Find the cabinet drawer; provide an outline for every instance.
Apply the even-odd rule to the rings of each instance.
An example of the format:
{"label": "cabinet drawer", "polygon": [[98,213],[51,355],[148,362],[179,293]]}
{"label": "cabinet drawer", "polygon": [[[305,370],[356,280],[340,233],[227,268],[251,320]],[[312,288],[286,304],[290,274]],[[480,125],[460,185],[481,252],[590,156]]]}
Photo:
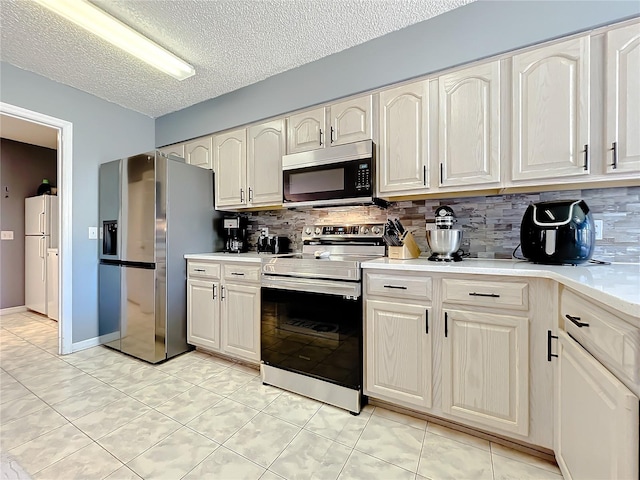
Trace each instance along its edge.
{"label": "cabinet drawer", "polygon": [[223,264],[223,278],[227,281],[242,281],[259,282],[261,278],[261,264],[252,265],[238,264]]}
{"label": "cabinet drawer", "polygon": [[366,291],[367,295],[386,296],[397,298],[403,298],[416,299],[426,301],[431,301],[432,297],[432,278],[425,276],[405,276],[371,273],[366,274]]}
{"label": "cabinet drawer", "polygon": [[561,296],[560,314],[567,332],[579,342],[595,357],[620,376],[622,380],[626,379],[635,385],[640,384],[640,331],[627,322],[568,289],[563,289]]}
{"label": "cabinet drawer", "polygon": [[460,304],[495,307],[500,306],[522,310],[528,310],[528,284],[523,282],[514,282],[483,280],[449,279],[443,279],[442,283],[443,291],[443,301]]}
{"label": "cabinet drawer", "polygon": [[220,278],[220,264],[216,263],[197,262],[193,262],[189,261],[188,264],[187,271],[188,277]]}

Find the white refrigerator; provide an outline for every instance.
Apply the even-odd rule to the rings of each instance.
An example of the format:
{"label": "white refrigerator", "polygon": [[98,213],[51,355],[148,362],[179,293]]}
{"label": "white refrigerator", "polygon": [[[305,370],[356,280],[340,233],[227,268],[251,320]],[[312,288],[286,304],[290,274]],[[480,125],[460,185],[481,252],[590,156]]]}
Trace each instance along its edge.
{"label": "white refrigerator", "polygon": [[25,199],[25,306],[29,309],[47,315],[48,306],[47,289],[47,249],[58,247],[58,196],[42,195]]}

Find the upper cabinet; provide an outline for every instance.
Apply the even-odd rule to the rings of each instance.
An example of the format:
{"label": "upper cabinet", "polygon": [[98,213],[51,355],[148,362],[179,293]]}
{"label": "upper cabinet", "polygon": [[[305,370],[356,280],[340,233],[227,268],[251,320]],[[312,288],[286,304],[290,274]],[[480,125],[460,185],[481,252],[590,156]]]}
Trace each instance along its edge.
{"label": "upper cabinet", "polygon": [[287,152],[291,154],[324,148],[326,140],[326,113],[324,107],[290,116],[287,120],[288,126],[287,136],[288,144]]}
{"label": "upper cabinet", "polygon": [[372,95],[362,97],[331,105],[330,108],[330,130],[329,139],[330,145],[340,145],[370,139],[372,139]]}
{"label": "upper cabinet", "polygon": [[589,64],[590,36],[584,36],[522,53],[512,57],[513,116],[512,157],[512,180],[546,179],[588,174],[590,170],[589,129],[589,100],[590,78]]}
{"label": "upper cabinet", "polygon": [[157,149],[161,152],[167,155],[175,155],[179,157],[184,158],[185,156],[185,144],[183,143],[178,143],[180,144],[176,144],[161,148]]}
{"label": "upper cabinet", "polygon": [[380,128],[378,174],[378,188],[381,196],[405,195],[427,193],[429,184],[427,162],[428,92],[428,81],[425,80],[380,92]]}
{"label": "upper cabinet", "polygon": [[214,144],[216,195],[216,208],[245,208],[274,205],[282,205],[282,156],[285,151],[284,120],[280,119],[244,129],[236,130],[219,135],[214,138]]}
{"label": "upper cabinet", "polygon": [[186,143],[184,147],[184,156],[186,163],[198,166],[207,169],[213,169],[212,142],[212,136],[197,139]]}
{"label": "upper cabinet", "polygon": [[489,63],[475,66],[439,77],[438,82],[439,97],[438,124],[432,127],[439,128],[439,183],[440,187],[486,184],[494,184],[500,182],[500,61],[496,61]]}
{"label": "upper cabinet", "polygon": [[624,27],[609,31],[606,35],[606,98],[605,155],[607,167],[607,172],[635,172],[640,171],[640,22]]}

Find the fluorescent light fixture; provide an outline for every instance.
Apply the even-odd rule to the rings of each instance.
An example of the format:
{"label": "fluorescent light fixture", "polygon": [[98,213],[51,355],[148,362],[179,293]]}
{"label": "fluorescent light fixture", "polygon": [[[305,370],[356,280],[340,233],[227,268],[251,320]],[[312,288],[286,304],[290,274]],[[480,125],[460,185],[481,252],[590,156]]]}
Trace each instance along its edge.
{"label": "fluorescent light fixture", "polygon": [[121,22],[85,0],[34,0],[39,4],[76,24],[81,27],[165,73],[179,80],[183,80],[194,75],[195,71],[194,67],[179,58]]}

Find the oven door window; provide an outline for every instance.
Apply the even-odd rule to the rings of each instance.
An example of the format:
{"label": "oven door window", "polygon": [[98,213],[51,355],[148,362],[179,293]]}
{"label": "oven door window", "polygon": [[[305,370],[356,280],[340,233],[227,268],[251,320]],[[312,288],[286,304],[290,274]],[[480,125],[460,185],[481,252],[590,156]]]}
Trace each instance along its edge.
{"label": "oven door window", "polygon": [[266,364],[317,378],[350,388],[360,389],[362,381],[362,299],[348,300],[340,296],[266,288],[262,288],[262,322],[261,345],[262,359]]}

